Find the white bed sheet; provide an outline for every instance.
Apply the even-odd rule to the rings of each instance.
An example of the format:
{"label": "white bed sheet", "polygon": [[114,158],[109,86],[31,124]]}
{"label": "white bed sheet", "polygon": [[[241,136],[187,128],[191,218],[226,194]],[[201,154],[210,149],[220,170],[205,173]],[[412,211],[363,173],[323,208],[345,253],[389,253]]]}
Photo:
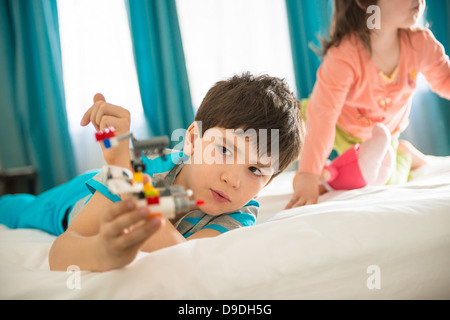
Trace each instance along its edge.
{"label": "white bed sheet", "polygon": [[47,254],[55,237],[37,230],[12,230],[0,225],[0,299],[450,299],[450,157],[429,157],[431,164],[417,172],[414,179],[407,185],[375,187],[343,192],[332,192],[320,197],[320,204],[282,211],[292,192],[292,172],[284,173],[274,180],[260,195],[261,213],[256,226],[232,231],[216,238],[197,240],[148,254],[140,254],[132,264],[123,269],[100,273],[81,271],[79,279],[79,289],[73,286],[74,273],[49,271]]}

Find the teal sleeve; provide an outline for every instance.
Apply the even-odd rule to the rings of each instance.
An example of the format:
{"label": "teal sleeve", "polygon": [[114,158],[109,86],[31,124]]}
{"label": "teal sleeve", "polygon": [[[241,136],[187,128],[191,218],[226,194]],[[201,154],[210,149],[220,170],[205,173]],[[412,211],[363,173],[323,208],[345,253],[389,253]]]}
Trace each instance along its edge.
{"label": "teal sleeve", "polygon": [[99,173],[90,179],[86,182],[86,185],[91,193],[93,194],[97,191],[109,199],[113,202],[117,202],[121,201],[121,199],[118,195],[111,193],[106,185],[106,175],[104,171],[100,171]]}
{"label": "teal sleeve", "polygon": [[144,172],[153,178],[154,173],[158,173],[167,172],[171,170],[181,159],[185,159],[186,157],[183,152],[174,152],[168,154],[164,157],[158,157],[151,159],[145,156],[142,156],[142,160],[145,166],[145,170]]}
{"label": "teal sleeve", "polygon": [[248,203],[237,212],[224,214],[218,216],[211,220],[209,224],[205,225],[202,229],[213,229],[223,233],[237,228],[244,227],[254,226],[256,222],[256,218],[259,206],[259,202],[252,200]]}

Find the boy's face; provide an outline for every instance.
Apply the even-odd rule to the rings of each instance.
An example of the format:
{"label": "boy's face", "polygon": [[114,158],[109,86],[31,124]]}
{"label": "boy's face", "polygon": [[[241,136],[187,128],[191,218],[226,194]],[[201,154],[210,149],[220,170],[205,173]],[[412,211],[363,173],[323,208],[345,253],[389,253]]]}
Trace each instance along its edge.
{"label": "boy's face", "polygon": [[195,199],[200,199],[205,202],[199,208],[209,215],[216,215],[236,210],[242,207],[255,197],[258,193],[269,181],[275,171],[272,167],[269,158],[260,159],[257,155],[256,147],[244,136],[237,134],[233,134],[233,130],[227,130],[223,128],[212,128],[206,131],[202,138],[196,122],[189,127],[186,137],[184,152],[191,157],[175,180],[175,184],[180,184],[193,191]]}

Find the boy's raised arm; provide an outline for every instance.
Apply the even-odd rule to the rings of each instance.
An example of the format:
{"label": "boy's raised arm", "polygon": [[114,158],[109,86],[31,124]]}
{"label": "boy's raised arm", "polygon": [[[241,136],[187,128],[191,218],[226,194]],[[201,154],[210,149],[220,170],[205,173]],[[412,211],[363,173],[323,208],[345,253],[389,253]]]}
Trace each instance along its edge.
{"label": "boy's raised arm", "polygon": [[[116,133],[119,135],[129,132],[131,120],[130,112],[126,109],[106,102],[104,96],[99,93],[94,96],[94,103],[85,113],[80,123],[82,126],[86,126],[91,122],[97,131],[103,130],[109,127],[114,127]],[[113,165],[131,169],[131,159],[129,151],[129,140],[123,140],[118,147],[106,149],[101,143],[104,159],[109,165]]]}

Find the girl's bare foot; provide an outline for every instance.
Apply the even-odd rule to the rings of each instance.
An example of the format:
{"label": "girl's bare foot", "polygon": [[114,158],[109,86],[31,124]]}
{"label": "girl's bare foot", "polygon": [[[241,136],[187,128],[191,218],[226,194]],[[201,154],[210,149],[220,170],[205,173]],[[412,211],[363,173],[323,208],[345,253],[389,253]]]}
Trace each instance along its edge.
{"label": "girl's bare foot", "polygon": [[411,158],[411,170],[414,170],[419,168],[427,164],[427,162],[424,154],[418,150],[409,142],[405,140],[400,140],[399,143],[397,151]]}

